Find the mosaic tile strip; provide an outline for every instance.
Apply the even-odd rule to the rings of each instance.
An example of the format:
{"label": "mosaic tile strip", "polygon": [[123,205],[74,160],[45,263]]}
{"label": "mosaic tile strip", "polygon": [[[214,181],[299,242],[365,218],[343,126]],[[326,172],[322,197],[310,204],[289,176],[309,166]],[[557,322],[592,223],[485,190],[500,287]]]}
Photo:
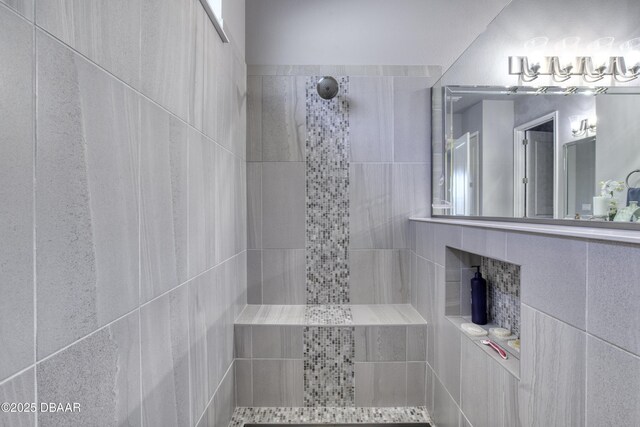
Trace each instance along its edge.
{"label": "mosaic tile strip", "polygon": [[304,332],[304,404],[308,407],[346,407],[355,405],[355,392],[354,363],[355,353],[354,328],[346,327],[305,327]]}
{"label": "mosaic tile strip", "polygon": [[349,77],[341,77],[337,79],[340,85],[340,94],[331,100],[324,100],[317,94],[316,85],[319,77],[309,77],[306,86],[306,122],[307,130],[306,153],[306,260],[307,304],[344,304],[350,302],[348,285],[349,279],[348,257],[349,233],[349,108],[347,98],[349,87]]}
{"label": "mosaic tile strip", "polygon": [[354,324],[350,307],[330,305],[314,305],[305,307],[305,325],[349,325]]}
{"label": "mosaic tile strip", "polygon": [[432,423],[430,415],[425,407],[403,407],[369,408],[358,407],[342,408],[335,407],[299,408],[261,408],[246,407],[235,409],[231,422],[229,427],[243,427],[246,423],[299,424],[370,424],[377,423],[381,424],[390,423]]}
{"label": "mosaic tile strip", "polygon": [[495,323],[504,328],[510,329],[514,335],[520,336],[520,267],[514,264],[509,263],[489,258],[481,257],[481,272],[487,281],[488,287],[488,303],[490,321]]}

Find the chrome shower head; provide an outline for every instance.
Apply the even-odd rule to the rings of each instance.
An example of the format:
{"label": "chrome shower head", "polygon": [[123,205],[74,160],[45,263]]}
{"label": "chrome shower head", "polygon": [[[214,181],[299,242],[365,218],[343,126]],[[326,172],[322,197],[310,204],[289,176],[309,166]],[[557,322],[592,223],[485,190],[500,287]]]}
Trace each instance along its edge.
{"label": "chrome shower head", "polygon": [[339,90],[339,84],[336,79],[330,76],[324,76],[318,81],[317,88],[318,93],[320,97],[326,100],[329,100],[333,98],[338,94]]}

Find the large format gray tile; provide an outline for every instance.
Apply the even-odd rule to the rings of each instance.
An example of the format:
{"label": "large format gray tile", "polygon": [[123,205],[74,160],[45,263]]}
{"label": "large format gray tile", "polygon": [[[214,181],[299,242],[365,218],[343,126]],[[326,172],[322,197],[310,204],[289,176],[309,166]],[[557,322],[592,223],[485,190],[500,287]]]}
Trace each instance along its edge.
{"label": "large format gray tile", "polygon": [[377,407],[400,406],[406,405],[406,393],[407,389],[406,376],[406,362],[391,362],[363,363],[357,362],[354,369],[355,375],[355,405],[358,407]]}
{"label": "large format gray tile", "polygon": [[389,326],[396,325],[417,325],[424,326],[425,321],[411,305],[407,304],[373,304],[369,305],[361,304],[349,305],[349,307],[352,313],[353,325],[364,326],[368,326],[385,325]]}
{"label": "large format gray tile", "polygon": [[33,21],[34,13],[34,0],[0,0],[0,1],[23,16],[30,21]]}
{"label": "large format gray tile", "polygon": [[503,423],[505,427],[520,427],[521,425],[520,407],[519,400],[519,386],[520,380],[506,371],[502,371],[502,387],[504,399],[504,408]]}
{"label": "large format gray tile", "polygon": [[216,237],[214,229],[214,196],[213,187],[220,185],[214,174],[215,158],[217,149],[215,143],[198,132],[189,127],[188,132],[188,155],[189,159],[188,174],[188,218],[188,276],[193,277],[212,267],[216,258],[214,241]]}
{"label": "large format gray tile", "polygon": [[583,330],[586,328],[586,281],[587,245],[585,241],[562,238],[516,233],[508,233],[507,238],[507,255],[508,261],[521,265],[521,302]]}
{"label": "large format gray tile", "polygon": [[499,230],[494,230],[471,227],[463,227],[462,232],[462,249],[469,252],[476,254],[499,259],[506,259],[506,233]]}
{"label": "large format gray tile", "polygon": [[262,205],[262,163],[249,162],[247,166],[247,245],[248,249],[262,249],[262,222],[263,218]]}
{"label": "large format gray tile", "polygon": [[[448,248],[460,249],[462,244],[462,228],[454,225],[442,224],[433,224],[432,230],[433,234],[433,260],[437,265],[445,266],[445,261]],[[429,259],[431,258],[425,257],[425,258]]]}
{"label": "large format gray tile", "polygon": [[416,254],[430,261],[435,262],[435,228],[440,225],[424,222],[415,222],[415,250]]}
{"label": "large format gray tile", "polygon": [[456,403],[436,376],[434,376],[434,402],[432,415],[434,422],[439,427],[458,427],[459,425],[460,410]]}
{"label": "large format gray tile", "polygon": [[208,243],[214,247],[214,264],[218,264],[239,252],[242,244],[246,244],[246,234],[242,235],[242,230],[246,230],[246,216],[242,213],[247,211],[242,207],[246,205],[246,196],[244,183],[246,179],[245,172],[240,165],[241,161],[227,150],[223,149],[216,144],[214,160],[214,174],[217,185],[212,186],[214,207],[213,226],[214,232],[213,239]]}
{"label": "large format gray tile", "polygon": [[140,162],[141,166],[141,257],[141,302],[145,302],[182,283],[187,280],[188,212],[188,189],[187,185],[188,173],[188,131],[186,125],[162,109],[142,98],[140,106],[141,122]]}
{"label": "large format gray tile", "polygon": [[300,76],[263,76],[262,82],[262,161],[304,161],[305,157],[306,129],[306,96],[305,83],[306,77]]}
{"label": "large format gray tile", "polygon": [[369,326],[367,327],[356,327],[354,336],[355,338],[355,361],[360,362],[406,361],[407,347],[407,341],[406,326]]}
{"label": "large format gray tile", "polygon": [[402,304],[409,303],[410,293],[410,251],[398,250],[351,250],[349,254],[351,303],[356,304]]}
{"label": "large format gray tile", "polygon": [[263,206],[263,248],[282,248],[303,249],[305,245],[305,164],[301,162],[269,162],[263,164],[262,190]]}
{"label": "large format gray tile", "polygon": [[264,304],[306,304],[306,253],[304,249],[270,249],[262,251],[262,300]]}
{"label": "large format gray tile", "polygon": [[[35,389],[35,376],[34,369],[31,368],[12,378],[0,384],[0,403],[8,402],[9,403],[27,403],[36,402]],[[32,412],[3,412],[0,412],[0,426],[7,427],[31,427],[35,426],[35,414]]]}
{"label": "large format gray tile", "polygon": [[303,360],[275,360],[253,360],[253,405],[259,407],[276,407],[289,406],[296,407],[303,406]]}
{"label": "large format gray tile", "polygon": [[230,132],[231,146],[231,151],[241,159],[246,160],[247,150],[247,91],[248,93],[247,85],[246,64],[244,58],[239,50],[237,45],[232,45],[233,55],[232,67],[230,76],[232,88],[231,107],[231,128]]}
{"label": "large format gray tile", "polygon": [[407,406],[426,406],[426,362],[407,362]]}
{"label": "large format gray tile", "polygon": [[125,314],[138,305],[139,292],[138,166],[138,96],[122,84],[45,34],[38,31],[38,75],[36,199],[38,226],[37,230],[38,356],[43,357]]}
{"label": "large format gray tile", "polygon": [[[225,71],[223,67],[223,60],[229,59],[223,56],[227,51],[223,50],[223,45],[221,40],[206,14],[204,16],[205,24],[203,30],[203,82],[203,116],[202,131],[209,137],[217,140],[218,130],[219,125],[218,121],[220,114],[218,110],[224,107],[224,99],[218,95],[218,84],[222,82],[224,78]],[[199,4],[196,8],[200,8]]]}
{"label": "large format gray tile", "polygon": [[64,425],[141,426],[140,397],[140,334],[137,311],[105,327],[41,363],[37,366],[37,390],[39,402],[79,402],[81,410],[77,412],[58,413],[42,412],[38,414],[38,425],[43,427]]}
{"label": "large format gray tile", "polygon": [[392,164],[350,164],[350,224],[350,249],[364,248],[389,249],[393,247],[392,236],[393,232],[391,191],[392,185]]}
{"label": "large format gray tile", "polygon": [[435,331],[436,311],[436,266],[432,263],[420,257],[416,257],[416,268],[415,272],[416,278],[415,282],[417,287],[416,294],[416,309],[427,323],[428,354],[432,357],[426,359],[433,363]]}
{"label": "large format gray tile", "polygon": [[205,114],[206,93],[205,92],[205,69],[204,65],[205,59],[205,39],[204,34],[207,28],[211,26],[210,21],[203,7],[196,5],[192,5],[192,14],[194,34],[194,46],[192,64],[191,90],[188,108],[188,122],[198,130],[203,131],[204,125],[209,119]]}
{"label": "large format gray tile", "polygon": [[435,388],[434,382],[437,380],[431,367],[428,363],[426,366],[425,389],[426,387],[426,407],[429,413],[433,415],[434,413],[434,391],[435,393],[434,386]]}
{"label": "large format gray tile", "polygon": [[303,326],[298,326],[252,325],[252,357],[255,359],[303,359]]}
{"label": "large format gray tile", "polygon": [[418,326],[407,326],[407,361],[427,361],[427,339],[428,325],[422,325]]}
{"label": "large format gray tile", "polygon": [[350,130],[351,162],[370,162],[393,161],[394,112],[393,95],[393,77],[351,77],[349,82]]}
{"label": "large format gray tile", "polygon": [[190,104],[194,97],[196,69],[196,7],[200,7],[197,2],[181,0],[168,1],[150,0],[141,0],[141,26],[140,31],[141,53],[141,73],[144,77],[141,82],[141,91],[148,96],[184,120],[189,120]]}
{"label": "large format gray tile", "polygon": [[617,348],[592,336],[587,337],[587,356],[586,403],[586,426],[629,426],[636,425],[640,419],[640,358]]}
{"label": "large format gray tile", "polygon": [[130,85],[139,89],[140,81],[140,0],[121,0],[99,1],[73,0],[36,0],[36,21],[37,25]]}
{"label": "large format gray tile", "polygon": [[436,337],[433,344],[434,350],[434,370],[457,404],[460,402],[460,380],[461,376],[460,369],[461,360],[460,335],[458,328],[447,319],[441,317],[436,321],[435,332]]}
{"label": "large format gray tile", "polygon": [[548,316],[525,305],[521,307],[521,346],[519,399],[522,423],[527,426],[585,426],[586,335],[581,331]]}
{"label": "large format gray tile", "polygon": [[220,338],[217,334],[214,314],[219,313],[222,302],[216,295],[221,293],[218,287],[219,266],[197,277],[188,284],[189,290],[189,341],[191,404],[193,420],[197,420],[205,409],[219,382],[220,378],[217,368],[216,359]]}
{"label": "large format gray tile", "polygon": [[207,404],[224,379],[231,367],[234,355],[234,333],[233,320],[239,310],[238,298],[242,287],[241,264],[247,262],[245,257],[238,255],[193,280],[189,285],[189,328],[192,419],[197,420],[206,408]]}
{"label": "large format gray tile", "polygon": [[[0,110],[2,114],[2,125],[0,129],[0,183],[0,198],[2,205],[0,212],[0,324],[12,326],[0,329],[0,381],[35,362],[33,355],[33,332],[34,328],[33,313],[33,235],[34,231],[33,198],[34,139],[33,130],[33,31],[30,25],[4,7],[0,7],[0,57],[5,59],[2,66],[2,83],[0,87]],[[17,2],[16,7],[27,3]]]}
{"label": "large format gray tile", "polygon": [[250,162],[259,162],[263,160],[262,133],[262,76],[247,76],[247,148],[246,159]]}
{"label": "large format gray tile", "polygon": [[236,404],[235,374],[233,363],[228,370],[213,398],[214,415],[215,417],[214,426],[229,426]]}
{"label": "large format gray tile", "polygon": [[247,304],[262,304],[263,299],[262,296],[262,250],[247,250]]}
{"label": "large format gray tile", "polygon": [[431,90],[430,90],[432,78],[426,77],[394,77],[393,81],[394,139],[394,162],[430,162],[431,149],[430,145],[431,137],[430,121]]}
{"label": "large format gray tile", "polygon": [[143,424],[148,425],[157,425],[168,424],[176,426],[191,426],[190,417],[189,384],[188,295],[188,288],[184,285],[140,308],[141,327],[142,409]]}
{"label": "large format gray tile", "polygon": [[[209,69],[205,68],[207,83],[207,87],[214,83],[210,80],[215,78],[216,92],[215,107],[216,119],[215,139],[220,145],[234,152],[234,141],[231,140],[233,123],[233,99],[234,93],[233,76],[232,53],[233,47],[228,43],[220,44],[221,40],[211,24],[205,31],[206,36],[205,43],[205,55],[212,55],[211,47],[215,44],[215,47],[213,51],[214,59],[217,70],[213,75],[208,73]],[[208,108],[205,112],[207,117],[210,117]],[[207,66],[211,60],[207,59],[206,62]]]}
{"label": "large format gray tile", "polygon": [[252,326],[248,325],[234,325],[234,357],[237,358],[248,359],[252,358]]}
{"label": "large format gray tile", "polygon": [[428,189],[430,186],[430,169],[429,164],[399,164],[397,163],[393,165],[392,178],[393,182],[392,189],[393,242],[394,248],[409,248],[411,239],[410,234],[411,230],[409,218],[415,216],[425,216],[430,209],[431,199],[430,201]]}
{"label": "large format gray tile", "polygon": [[252,407],[253,405],[252,368],[252,361],[247,359],[236,359],[234,363],[235,371],[237,406],[240,407]]}
{"label": "large format gray tile", "polygon": [[474,427],[495,427],[504,426],[503,420],[504,408],[503,392],[501,378],[505,371],[489,358],[477,344],[462,334],[460,334],[461,346],[461,408],[465,415]]}
{"label": "large format gray tile", "polygon": [[640,274],[640,264],[636,261],[640,255],[640,247],[631,245],[598,243],[590,241],[588,249],[587,328],[588,332],[631,352],[640,356],[640,330],[637,326],[640,322],[640,288],[638,284],[638,278]]}

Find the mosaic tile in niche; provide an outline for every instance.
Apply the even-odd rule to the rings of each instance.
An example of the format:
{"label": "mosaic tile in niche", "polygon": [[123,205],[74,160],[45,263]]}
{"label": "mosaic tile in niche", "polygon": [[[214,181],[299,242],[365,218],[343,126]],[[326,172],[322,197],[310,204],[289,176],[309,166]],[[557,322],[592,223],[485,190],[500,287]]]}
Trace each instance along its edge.
{"label": "mosaic tile in niche", "polygon": [[500,326],[511,330],[514,335],[520,336],[520,267],[517,265],[489,258],[481,257],[481,271],[488,284],[487,301],[489,312],[489,319]]}

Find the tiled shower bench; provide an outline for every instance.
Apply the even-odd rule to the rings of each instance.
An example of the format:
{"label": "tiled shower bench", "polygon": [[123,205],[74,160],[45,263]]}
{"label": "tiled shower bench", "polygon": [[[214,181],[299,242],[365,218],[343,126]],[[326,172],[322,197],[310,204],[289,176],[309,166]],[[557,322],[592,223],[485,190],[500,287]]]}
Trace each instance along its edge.
{"label": "tiled shower bench", "polygon": [[414,308],[407,304],[381,305],[248,305],[235,322],[235,341],[237,406],[263,415],[263,408],[297,408],[301,411],[311,411],[329,407],[342,407],[350,417],[363,408],[398,408],[423,414],[426,401],[426,384],[427,324]]}

